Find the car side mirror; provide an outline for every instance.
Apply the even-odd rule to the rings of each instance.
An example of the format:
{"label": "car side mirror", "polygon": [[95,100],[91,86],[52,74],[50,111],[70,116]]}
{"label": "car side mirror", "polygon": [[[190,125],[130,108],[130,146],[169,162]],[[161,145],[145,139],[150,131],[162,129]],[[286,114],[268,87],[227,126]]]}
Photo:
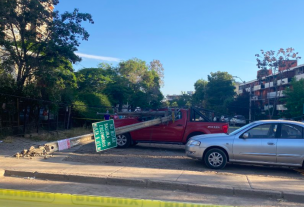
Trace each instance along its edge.
{"label": "car side mirror", "polygon": [[246,139],[247,137],[248,139],[249,135],[248,133],[244,133],[242,136],[242,138]]}

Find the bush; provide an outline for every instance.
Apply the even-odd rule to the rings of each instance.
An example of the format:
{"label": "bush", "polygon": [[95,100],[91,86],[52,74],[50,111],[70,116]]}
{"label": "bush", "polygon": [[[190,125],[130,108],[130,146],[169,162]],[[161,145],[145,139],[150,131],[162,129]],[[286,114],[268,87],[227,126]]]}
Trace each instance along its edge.
{"label": "bush", "polygon": [[106,95],[95,93],[82,93],[78,95],[78,100],[74,102],[74,109],[76,113],[76,115],[82,118],[93,119],[103,119],[103,116],[99,115],[97,115],[97,112],[101,112],[99,113],[105,112],[111,108],[111,104],[108,99]]}

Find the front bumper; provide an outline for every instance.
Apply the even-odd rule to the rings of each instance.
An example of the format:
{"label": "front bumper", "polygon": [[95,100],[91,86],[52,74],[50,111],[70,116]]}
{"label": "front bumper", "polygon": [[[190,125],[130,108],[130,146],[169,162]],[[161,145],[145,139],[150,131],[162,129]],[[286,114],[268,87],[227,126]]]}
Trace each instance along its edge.
{"label": "front bumper", "polygon": [[188,145],[186,145],[186,147],[185,151],[187,156],[195,159],[199,159],[202,160],[204,151],[205,151],[205,148],[201,148],[200,146]]}

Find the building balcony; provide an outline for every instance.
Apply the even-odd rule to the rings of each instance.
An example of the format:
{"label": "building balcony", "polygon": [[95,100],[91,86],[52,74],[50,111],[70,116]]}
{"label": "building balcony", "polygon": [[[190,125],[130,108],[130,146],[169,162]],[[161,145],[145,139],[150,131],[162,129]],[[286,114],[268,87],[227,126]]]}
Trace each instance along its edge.
{"label": "building balcony", "polygon": [[296,75],[295,77],[297,81],[301,79],[304,79],[304,73],[302,74]]}
{"label": "building balcony", "polygon": [[282,97],[286,96],[284,95],[284,91],[280,90],[282,91],[278,91],[276,92],[278,93],[274,92],[267,93],[267,98],[271,98]]}
{"label": "building balcony", "polygon": [[268,82],[270,83],[265,83],[265,88],[273,87],[273,82]]}
{"label": "building balcony", "polygon": [[284,78],[284,79],[277,80],[277,84],[278,86],[288,84],[288,78]]}
{"label": "building balcony", "polygon": [[253,87],[253,91],[261,90],[261,85],[257,85]]}

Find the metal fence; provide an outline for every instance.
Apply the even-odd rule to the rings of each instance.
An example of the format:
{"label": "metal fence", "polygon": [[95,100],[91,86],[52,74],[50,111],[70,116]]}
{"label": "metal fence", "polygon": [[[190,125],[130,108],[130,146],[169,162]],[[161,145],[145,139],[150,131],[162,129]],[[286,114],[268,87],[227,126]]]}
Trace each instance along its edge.
{"label": "metal fence", "polygon": [[92,122],[95,122],[103,120],[103,116],[98,117],[96,112],[103,112],[107,110],[111,110],[113,108],[95,107],[91,107],[85,106],[88,113],[95,116],[87,117],[80,115],[75,106],[68,104],[36,99],[13,95],[0,93],[0,137],[3,137],[11,135],[23,135],[31,133],[39,133],[43,131],[53,131],[70,129],[74,127],[91,127]]}

